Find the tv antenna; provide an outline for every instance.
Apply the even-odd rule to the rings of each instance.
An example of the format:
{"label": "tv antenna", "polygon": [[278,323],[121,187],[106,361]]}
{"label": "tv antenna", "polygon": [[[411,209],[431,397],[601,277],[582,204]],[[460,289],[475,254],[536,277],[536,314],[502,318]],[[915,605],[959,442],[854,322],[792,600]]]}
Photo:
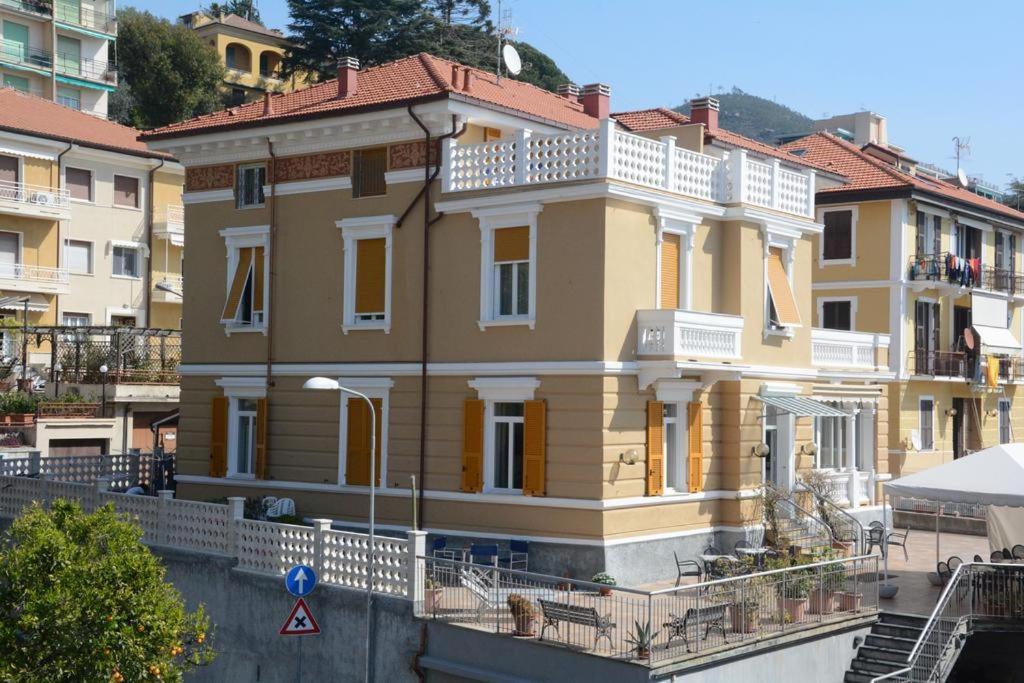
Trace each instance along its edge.
{"label": "tv antenna", "polygon": [[497,1],[497,11],[498,19],[496,27],[497,42],[496,69],[497,81],[500,85],[503,64],[509,74],[516,75],[521,71],[522,63],[517,51],[510,45],[506,46],[505,41],[511,36],[515,35],[519,32],[511,27],[512,9],[503,9],[501,0]]}
{"label": "tv antenna", "polygon": [[970,137],[962,138],[958,136],[953,136],[952,141],[954,142],[956,163],[958,172],[960,171],[961,165],[961,152],[963,152],[965,157],[970,155]]}

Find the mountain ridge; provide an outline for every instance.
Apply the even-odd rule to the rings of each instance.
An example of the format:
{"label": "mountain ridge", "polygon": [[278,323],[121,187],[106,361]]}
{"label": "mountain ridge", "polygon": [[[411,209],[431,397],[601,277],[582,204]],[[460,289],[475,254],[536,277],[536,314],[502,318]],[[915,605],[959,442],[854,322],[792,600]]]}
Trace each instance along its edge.
{"label": "mountain ridge", "polygon": [[[718,93],[713,95],[720,103],[719,123],[724,129],[770,144],[778,144],[779,137],[813,132],[813,119],[789,107],[759,96],[747,93],[735,86],[731,91]],[[673,108],[673,110],[689,116],[691,104],[687,103]]]}

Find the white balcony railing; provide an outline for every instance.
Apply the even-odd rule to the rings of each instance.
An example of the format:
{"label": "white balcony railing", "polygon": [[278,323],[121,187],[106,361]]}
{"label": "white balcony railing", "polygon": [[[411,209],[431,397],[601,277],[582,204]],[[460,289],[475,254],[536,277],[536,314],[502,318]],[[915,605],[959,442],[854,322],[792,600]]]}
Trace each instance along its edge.
{"label": "white balcony railing", "polygon": [[184,207],[181,205],[168,205],[166,208],[165,219],[168,224],[183,225],[184,223]]}
{"label": "white balcony railing", "polygon": [[0,181],[0,202],[5,201],[35,205],[41,208],[66,209],[70,208],[70,198],[68,189],[57,189],[41,186],[36,186],[18,182]]}
{"label": "white balcony railing", "polygon": [[607,178],[704,200],[725,203],[747,203],[805,217],[813,217],[814,171],[783,168],[781,160],[759,161],[748,157],[746,150],[732,150],[719,157],[676,147],[674,136],[653,139],[616,130],[610,119],[596,129],[549,135],[537,135],[521,130],[515,139],[467,144],[449,140],[444,152],[444,188],[446,192],[470,191],[589,179]]}
{"label": "white balcony railing", "polygon": [[62,268],[56,268],[25,264],[0,264],[0,280],[11,280],[35,282],[61,284],[67,284],[69,280],[69,270]]}
{"label": "white balcony railing", "polygon": [[738,316],[669,309],[637,311],[638,356],[698,357],[732,359],[741,357],[743,318]]}
{"label": "white balcony railing", "polygon": [[816,366],[873,369],[884,363],[879,359],[879,352],[889,348],[889,335],[815,328],[811,330],[812,348],[812,363]]}

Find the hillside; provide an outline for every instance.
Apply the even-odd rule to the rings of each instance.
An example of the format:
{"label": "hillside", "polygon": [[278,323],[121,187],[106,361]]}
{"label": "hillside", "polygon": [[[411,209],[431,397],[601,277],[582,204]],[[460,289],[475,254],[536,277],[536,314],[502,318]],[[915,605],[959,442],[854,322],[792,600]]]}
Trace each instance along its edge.
{"label": "hillside", "polygon": [[[746,93],[736,87],[729,92],[714,94],[721,104],[720,125],[729,130],[771,144],[777,143],[779,136],[802,133],[811,131],[813,120],[806,116],[785,106],[764,98]],[[689,103],[675,108],[676,111],[689,115]]]}

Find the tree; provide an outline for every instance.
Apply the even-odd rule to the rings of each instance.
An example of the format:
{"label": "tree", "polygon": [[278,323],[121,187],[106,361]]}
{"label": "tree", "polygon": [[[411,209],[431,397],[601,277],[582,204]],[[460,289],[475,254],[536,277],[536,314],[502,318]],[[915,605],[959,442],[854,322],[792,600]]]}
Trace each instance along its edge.
{"label": "tree", "polygon": [[248,20],[263,26],[259,11],[255,4],[254,0],[228,0],[224,3],[216,2],[212,2],[206,10],[212,15],[227,14],[235,14]]}
{"label": "tree", "polygon": [[440,23],[442,29],[449,30],[457,24],[466,24],[484,28],[489,32],[492,28],[489,20],[491,9],[489,0],[431,0],[428,4],[428,10]]}
{"label": "tree", "polygon": [[1008,185],[1006,190],[1003,194],[1002,200],[1005,205],[1020,211],[1024,208],[1024,179],[1015,176]]}
{"label": "tree", "polygon": [[128,85],[134,102],[117,118],[120,122],[142,128],[153,128],[214,111],[222,104],[218,88],[224,74],[224,68],[216,51],[203,43],[195,33],[183,25],[175,24],[148,13],[129,8],[118,12],[118,37],[116,43],[116,53],[122,81]]}
{"label": "tree", "polygon": [[213,660],[209,621],[201,606],[193,613],[186,612],[181,595],[165,580],[165,570],[140,540],[141,532],[138,526],[118,516],[110,505],[88,515],[75,503],[57,500],[49,513],[35,504],[7,530],[0,552],[0,649],[0,680],[16,683],[65,682],[182,681],[184,672]]}

